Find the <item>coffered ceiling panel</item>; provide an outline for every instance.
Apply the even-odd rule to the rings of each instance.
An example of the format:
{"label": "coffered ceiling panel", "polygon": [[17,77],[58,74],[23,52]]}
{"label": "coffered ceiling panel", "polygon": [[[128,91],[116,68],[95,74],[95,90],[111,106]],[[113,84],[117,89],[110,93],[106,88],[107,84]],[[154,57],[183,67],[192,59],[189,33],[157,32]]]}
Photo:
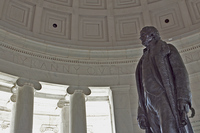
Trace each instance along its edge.
{"label": "coffered ceiling panel", "polygon": [[140,6],[141,5],[140,0],[114,0],[114,8],[124,8],[131,7]]}
{"label": "coffered ceiling panel", "polygon": [[61,5],[72,6],[72,0],[43,0],[46,1],[57,4]]}
{"label": "coffered ceiling panel", "polygon": [[161,33],[165,34],[169,33],[173,33],[184,28],[185,27],[183,21],[182,16],[179,14],[181,14],[180,9],[178,5],[179,4],[173,4],[164,8],[160,8],[150,11],[152,23],[158,28]]}
{"label": "coffered ceiling panel", "polygon": [[80,8],[93,9],[106,9],[106,0],[79,0],[80,4],[79,2]]}
{"label": "coffered ceiling panel", "polygon": [[52,36],[59,37],[67,39],[70,39],[71,31],[71,14],[67,13],[54,11],[55,10],[44,9],[43,12],[42,21],[41,34]]}
{"label": "coffered ceiling panel", "polygon": [[187,4],[189,11],[192,21],[193,24],[196,24],[200,22],[200,0],[194,0],[192,1],[190,0],[185,1],[187,2]]}
{"label": "coffered ceiling panel", "polygon": [[4,11],[5,13],[3,15],[3,20],[13,25],[18,26],[21,28],[28,29],[26,30],[31,30],[33,22],[33,20],[35,9],[35,5],[31,5],[31,4],[24,3],[17,1],[11,0],[7,5]]}
{"label": "coffered ceiling panel", "polygon": [[147,0],[147,3],[150,4],[156,2],[163,1],[161,0]]}
{"label": "coffered ceiling panel", "polygon": [[115,16],[115,22],[116,32],[116,36],[117,40],[130,40],[137,39],[140,37],[138,36],[141,29],[144,25],[143,24],[143,20],[142,13],[138,14],[136,14],[124,16]]}
{"label": "coffered ceiling panel", "polygon": [[108,34],[107,21],[107,17],[105,16],[80,16],[79,19],[79,40],[86,41],[104,41],[102,42],[108,41]]}

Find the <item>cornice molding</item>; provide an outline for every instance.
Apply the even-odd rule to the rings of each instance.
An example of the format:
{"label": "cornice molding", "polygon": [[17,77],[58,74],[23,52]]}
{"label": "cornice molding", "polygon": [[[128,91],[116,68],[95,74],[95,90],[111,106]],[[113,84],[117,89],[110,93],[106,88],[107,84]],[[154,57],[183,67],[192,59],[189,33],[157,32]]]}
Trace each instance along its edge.
{"label": "cornice molding", "polygon": [[[53,61],[57,61],[66,63],[79,64],[97,64],[104,65],[109,64],[107,65],[114,64],[122,64],[133,63],[137,63],[139,59],[139,56],[138,58],[130,59],[125,58],[113,59],[109,59],[105,58],[106,61],[105,61],[102,59],[96,59],[98,60],[90,59],[87,60],[83,59],[75,59],[67,57],[68,58],[60,57],[56,56],[48,55],[48,53],[46,53],[44,54],[31,51],[17,47],[12,46],[2,42],[0,44],[1,48],[2,47],[8,50],[10,50],[19,53],[39,58]],[[196,44],[198,45],[191,46],[187,48],[179,49],[180,54],[182,54],[195,51],[199,49],[200,49],[200,44]],[[120,52],[119,49],[118,52]],[[140,50],[142,50],[141,48]],[[132,56],[134,56],[133,54]]]}
{"label": "cornice molding", "polygon": [[34,52],[24,49],[19,48],[12,46],[8,45],[5,43],[1,42],[0,45],[2,47],[15,52],[24,54],[26,55],[35,57],[49,60],[62,62],[66,63],[81,64],[98,64],[102,65],[111,64],[119,64],[134,63],[138,62],[138,59],[117,59],[119,60],[114,59],[110,59],[110,60],[106,58],[107,59],[104,59],[108,61],[100,61],[103,59],[97,60],[99,59],[95,60],[89,59],[90,60],[79,59],[67,58],[67,59],[63,57],[57,57],[46,54],[43,54]]}
{"label": "cornice molding", "polygon": [[199,45],[194,46],[184,49],[178,51],[181,53],[192,52],[192,51],[200,49],[200,43]]}
{"label": "cornice molding", "polygon": [[[26,55],[35,57],[44,59],[53,61],[57,61],[66,63],[79,64],[97,64],[102,65],[119,64],[136,63],[138,62],[139,58],[131,59],[126,59],[112,60],[104,59],[107,61],[95,60],[86,60],[78,59],[66,58],[57,57],[46,54],[43,54],[30,51],[12,46],[10,46],[5,43],[1,42],[0,45],[2,47],[15,52],[24,54]],[[195,49],[195,51],[199,49],[200,49],[200,44],[197,45],[179,50],[180,53],[182,54],[190,52],[192,53]]]}

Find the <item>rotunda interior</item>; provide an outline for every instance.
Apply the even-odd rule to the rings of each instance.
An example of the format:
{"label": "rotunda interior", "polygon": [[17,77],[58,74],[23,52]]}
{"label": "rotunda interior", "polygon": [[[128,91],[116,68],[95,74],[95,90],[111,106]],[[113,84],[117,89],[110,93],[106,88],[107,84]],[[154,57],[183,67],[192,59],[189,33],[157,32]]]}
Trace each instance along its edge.
{"label": "rotunda interior", "polygon": [[[22,106],[16,103],[16,98],[25,101],[29,94],[33,95],[33,133],[62,133],[75,125],[76,128],[83,127],[80,123],[71,123],[73,119],[78,119],[81,115],[76,113],[79,108],[69,109],[70,104],[78,102],[71,96],[76,92],[81,92],[84,96],[84,105],[77,103],[82,107],[86,109],[86,129],[88,133],[141,133],[145,132],[138,127],[137,118],[137,111],[138,101],[137,90],[135,80],[135,68],[142,54],[144,48],[139,40],[140,30],[145,26],[151,25],[157,28],[161,36],[162,40],[174,45],[179,51],[187,69],[189,76],[192,95],[192,105],[196,112],[195,117],[190,118],[191,123],[195,133],[200,132],[200,101],[199,103],[200,92],[200,0],[0,0],[0,126],[0,133],[16,133],[13,128],[17,120],[14,120],[16,113],[16,109]],[[33,88],[33,92],[27,92],[27,97],[18,97],[18,92],[23,85]],[[25,119],[30,119],[28,115]]]}

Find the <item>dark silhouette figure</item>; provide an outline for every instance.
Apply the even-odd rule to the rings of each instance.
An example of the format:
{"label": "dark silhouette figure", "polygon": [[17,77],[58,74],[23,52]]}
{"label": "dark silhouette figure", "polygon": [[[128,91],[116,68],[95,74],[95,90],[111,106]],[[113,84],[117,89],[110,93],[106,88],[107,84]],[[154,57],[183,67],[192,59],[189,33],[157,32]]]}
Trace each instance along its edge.
{"label": "dark silhouette figure", "polygon": [[140,33],[140,37],[142,44],[146,47],[143,52],[143,54],[137,66],[136,73],[136,79],[139,99],[138,110],[138,116],[137,118],[140,128],[146,130],[146,133],[193,133],[193,131],[187,115],[188,112],[191,107],[191,94],[189,84],[188,74],[180,55],[177,50],[174,46],[165,42],[160,39],[160,36],[156,28],[152,26],[147,26],[142,29]]}

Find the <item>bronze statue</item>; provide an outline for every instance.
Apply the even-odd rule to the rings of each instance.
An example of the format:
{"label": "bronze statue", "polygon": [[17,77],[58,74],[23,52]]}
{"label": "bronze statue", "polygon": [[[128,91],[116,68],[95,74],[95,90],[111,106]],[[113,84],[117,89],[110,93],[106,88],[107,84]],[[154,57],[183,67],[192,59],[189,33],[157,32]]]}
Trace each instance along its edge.
{"label": "bronze statue", "polygon": [[189,84],[188,74],[180,55],[177,50],[174,46],[165,42],[161,40],[158,30],[152,26],[146,26],[141,30],[140,35],[140,39],[145,47],[143,54],[137,66],[136,73],[136,79],[139,99],[138,108],[138,116],[137,118],[140,128],[146,130],[146,133],[193,133],[193,131],[189,120],[187,116],[188,111],[191,107],[191,94]]}

